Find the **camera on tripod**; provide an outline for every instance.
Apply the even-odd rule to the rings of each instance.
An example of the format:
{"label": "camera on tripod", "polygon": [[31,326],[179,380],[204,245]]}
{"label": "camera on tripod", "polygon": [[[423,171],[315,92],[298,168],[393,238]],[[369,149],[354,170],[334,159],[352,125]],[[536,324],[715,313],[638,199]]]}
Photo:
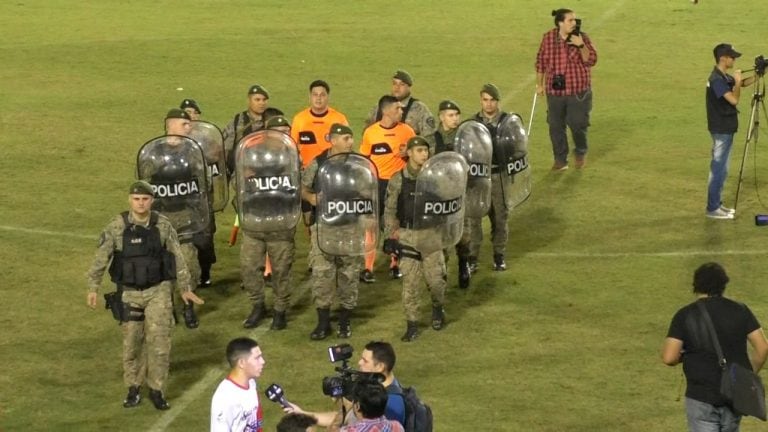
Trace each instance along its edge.
{"label": "camera on tripod", "polygon": [[759,76],[763,76],[765,74],[766,68],[768,65],[768,60],[765,59],[763,55],[760,55],[755,58],[755,63],[754,67],[755,75]]}
{"label": "camera on tripod", "polygon": [[322,381],[322,390],[324,395],[335,397],[344,397],[352,401],[353,390],[356,383],[362,381],[369,380],[381,383],[385,378],[383,374],[362,372],[354,369],[349,366],[348,361],[352,357],[354,349],[350,344],[340,344],[328,348],[329,358],[332,363],[342,362],[342,365],[335,367],[336,375],[332,376],[324,377]]}

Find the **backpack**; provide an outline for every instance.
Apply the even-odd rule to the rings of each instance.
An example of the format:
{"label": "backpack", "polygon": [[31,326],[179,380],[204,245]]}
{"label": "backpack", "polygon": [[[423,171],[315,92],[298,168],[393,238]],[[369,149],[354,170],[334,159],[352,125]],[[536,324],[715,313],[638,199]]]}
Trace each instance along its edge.
{"label": "backpack", "polygon": [[404,399],[405,411],[405,421],[404,428],[405,432],[433,432],[433,415],[430,406],[421,401],[416,393],[415,387],[402,387],[399,393]]}

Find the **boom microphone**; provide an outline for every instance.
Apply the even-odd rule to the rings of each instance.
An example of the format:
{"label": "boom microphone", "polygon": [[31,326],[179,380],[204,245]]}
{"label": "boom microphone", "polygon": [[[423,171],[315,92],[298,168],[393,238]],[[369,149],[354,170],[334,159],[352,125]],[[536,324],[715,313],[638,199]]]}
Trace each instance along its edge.
{"label": "boom microphone", "polygon": [[289,402],[285,399],[283,390],[281,386],[273,382],[265,391],[265,395],[269,400],[273,402],[278,403],[284,408],[292,408]]}

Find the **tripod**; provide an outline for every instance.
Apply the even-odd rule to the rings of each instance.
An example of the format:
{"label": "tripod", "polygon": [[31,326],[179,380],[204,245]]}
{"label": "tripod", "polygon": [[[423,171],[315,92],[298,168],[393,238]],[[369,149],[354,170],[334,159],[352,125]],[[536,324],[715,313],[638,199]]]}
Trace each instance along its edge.
{"label": "tripod", "polygon": [[[757,147],[760,121],[759,114],[760,108],[762,105],[763,115],[766,116],[766,109],[764,99],[765,94],[764,69],[761,74],[756,68],[755,73],[754,91],[752,99],[749,126],[746,137],[744,149],[740,167],[734,205],[734,211],[738,204],[740,191],[743,179],[743,171],[750,143],[754,143],[754,146]],[[768,122],[768,115],[765,120]]]}

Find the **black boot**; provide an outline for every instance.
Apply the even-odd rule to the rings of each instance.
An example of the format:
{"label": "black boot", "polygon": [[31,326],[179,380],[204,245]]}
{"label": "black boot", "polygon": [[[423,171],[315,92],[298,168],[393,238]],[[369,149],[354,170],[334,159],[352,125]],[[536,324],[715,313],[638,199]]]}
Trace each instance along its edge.
{"label": "black boot", "polygon": [[415,340],[419,334],[417,321],[407,321],[407,329],[405,333],[401,338],[401,341],[406,342],[410,342]]}
{"label": "black boot", "polygon": [[264,318],[266,314],[266,310],[263,303],[258,303],[253,306],[252,310],[249,315],[243,323],[243,327],[248,329],[257,327],[260,321]]}
{"label": "black boot", "polygon": [[322,309],[318,307],[317,312],[318,318],[318,322],[316,327],[310,335],[310,340],[322,340],[326,338],[331,332],[330,321],[330,309],[326,308]]}
{"label": "black boot", "polygon": [[459,288],[463,289],[467,289],[470,285],[471,273],[469,265],[468,259],[464,257],[459,257],[458,262],[458,272]]}
{"label": "black boot", "polygon": [[432,306],[432,328],[435,330],[441,330],[445,325],[445,313],[442,305],[438,306]]}
{"label": "black boot", "polygon": [[341,338],[349,338],[351,335],[351,328],[350,319],[351,309],[342,308],[339,312],[338,326],[338,330],[337,335]]}
{"label": "black boot", "polygon": [[170,406],[164,397],[162,391],[158,390],[150,389],[149,397],[156,409],[161,410],[169,410]]}
{"label": "black boot", "polygon": [[130,408],[135,407],[140,403],[141,399],[140,390],[140,386],[130,386],[128,390],[128,394],[123,402],[123,406],[126,408]]}
{"label": "black boot", "polygon": [[505,271],[507,267],[505,262],[504,255],[502,254],[494,254],[494,270],[497,271]]}
{"label": "black boot", "polygon": [[275,310],[273,315],[273,319],[272,323],[270,327],[271,330],[284,330],[287,326],[286,315],[286,311],[279,311]]}
{"label": "black boot", "polygon": [[191,301],[190,303],[183,305],[183,314],[186,327],[190,329],[196,329],[199,325],[199,320],[194,310],[194,305]]}

